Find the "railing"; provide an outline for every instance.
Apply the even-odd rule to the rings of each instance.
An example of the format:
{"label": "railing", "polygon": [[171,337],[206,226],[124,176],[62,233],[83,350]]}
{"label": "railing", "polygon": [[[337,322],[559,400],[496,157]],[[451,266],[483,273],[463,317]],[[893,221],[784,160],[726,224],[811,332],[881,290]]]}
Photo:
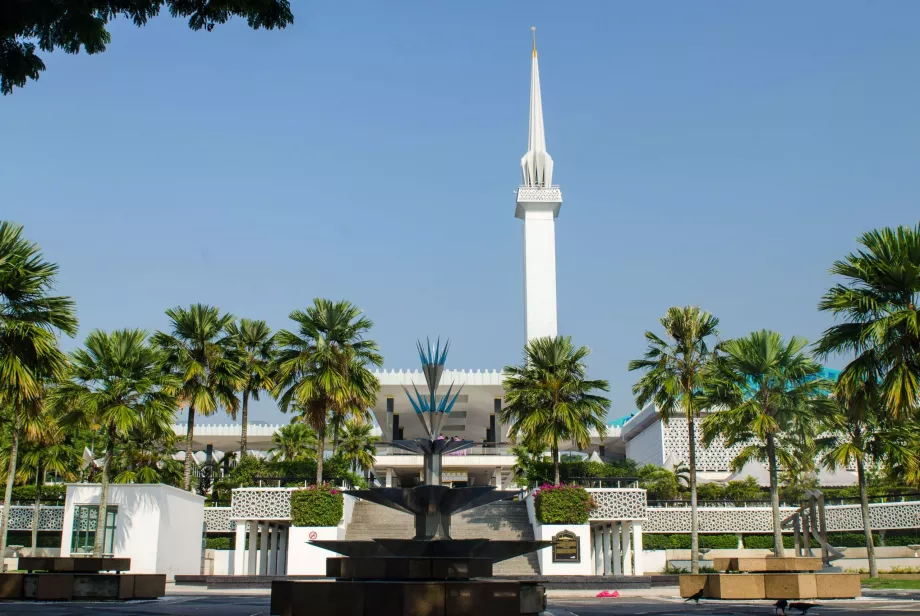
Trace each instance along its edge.
{"label": "railing", "polygon": [[605,488],[626,489],[632,489],[639,488],[639,479],[634,477],[606,477],[602,478],[588,477],[574,477],[567,480],[566,483],[574,483],[580,485],[585,488],[594,488],[601,489]]}
{"label": "railing", "polygon": [[[470,448],[447,454],[445,457],[481,455],[510,456],[514,455],[512,452],[513,446],[506,443],[492,443],[484,442],[475,444]],[[404,456],[420,455],[420,454],[403,450],[394,446],[384,444],[376,446],[376,455],[381,456],[385,455]]]}

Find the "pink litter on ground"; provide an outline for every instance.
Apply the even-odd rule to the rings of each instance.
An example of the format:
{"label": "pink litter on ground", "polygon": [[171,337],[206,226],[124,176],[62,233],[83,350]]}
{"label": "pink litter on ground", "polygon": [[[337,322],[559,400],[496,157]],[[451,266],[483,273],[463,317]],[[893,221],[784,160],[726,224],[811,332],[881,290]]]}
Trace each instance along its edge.
{"label": "pink litter on ground", "polygon": [[601,598],[615,598],[620,597],[620,593],[615,590],[611,592],[606,590],[604,590],[597,594],[596,597]]}

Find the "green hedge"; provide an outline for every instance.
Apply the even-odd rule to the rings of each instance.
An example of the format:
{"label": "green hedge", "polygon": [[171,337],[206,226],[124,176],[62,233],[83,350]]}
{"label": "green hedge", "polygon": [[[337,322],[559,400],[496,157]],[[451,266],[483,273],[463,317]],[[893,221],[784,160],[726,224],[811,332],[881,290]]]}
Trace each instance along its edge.
{"label": "green hedge", "polygon": [[584,524],[588,522],[589,513],[593,507],[592,497],[585,489],[579,486],[567,485],[547,485],[541,487],[537,492],[535,498],[535,512],[538,520],[545,524]]}
{"label": "green hedge", "polygon": [[[64,500],[66,493],[66,486],[61,484],[41,486],[41,500]],[[19,486],[14,486],[12,492],[12,500],[34,500],[36,496],[36,485],[21,485]]]}
{"label": "green hedge", "polygon": [[[690,549],[691,539],[690,534],[644,534],[643,539],[643,549],[650,550],[681,549]],[[738,542],[736,534],[699,534],[700,548],[721,549],[736,549]]]}
{"label": "green hedge", "polygon": [[317,486],[311,486],[306,489],[293,491],[291,497],[291,514],[293,526],[301,527],[308,526],[336,526],[342,520],[344,507],[343,495],[335,488],[327,484]]}
{"label": "green hedge", "polygon": [[208,536],[205,541],[207,549],[226,550],[234,549],[234,544],[230,536]]}
{"label": "green hedge", "polygon": [[[61,532],[55,531],[38,531],[38,547],[45,548],[61,548]],[[31,531],[8,531],[7,545],[20,545],[28,547],[31,546]]]}

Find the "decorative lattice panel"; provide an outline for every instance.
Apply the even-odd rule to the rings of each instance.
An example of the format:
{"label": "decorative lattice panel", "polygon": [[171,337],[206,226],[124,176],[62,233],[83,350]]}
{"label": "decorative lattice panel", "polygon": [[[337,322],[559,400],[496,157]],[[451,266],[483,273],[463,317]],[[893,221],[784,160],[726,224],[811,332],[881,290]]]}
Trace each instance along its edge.
{"label": "decorative lattice panel", "polygon": [[[870,504],[870,526],[875,530],[920,529],[920,502],[906,502],[904,503],[880,503]],[[859,505],[846,505],[826,507],[826,519],[828,531],[862,531],[862,515]]]}
{"label": "decorative lattice panel", "polygon": [[[695,420],[696,428],[696,463],[698,471],[728,471],[732,461],[741,451],[746,444],[739,444],[726,448],[722,439],[716,439],[708,448],[703,446],[702,437],[702,431],[699,419]],[[688,421],[684,418],[678,418],[672,417],[666,425],[662,425],[663,441],[663,454],[665,461],[672,454],[677,460],[687,462],[689,457]]]}
{"label": "decorative lattice panel", "polygon": [[295,488],[240,488],[232,491],[232,497],[230,519],[290,520],[290,501],[291,493]]}
{"label": "decorative lattice panel", "polygon": [[231,518],[231,507],[204,507],[204,520],[206,524],[206,532],[229,532],[235,530],[235,525]]}
{"label": "decorative lattice panel", "polygon": [[522,186],[518,188],[517,201],[522,202],[562,202],[561,189],[557,186],[541,188],[537,187],[526,187]]}
{"label": "decorative lattice panel", "polygon": [[645,489],[588,489],[594,499],[596,506],[589,514],[589,520],[645,520],[647,516],[646,511],[647,499]]}
{"label": "decorative lattice panel", "polygon": [[[771,508],[725,507],[703,508],[698,509],[700,533],[772,533],[772,512]],[[680,507],[648,508],[648,521],[644,528],[648,532],[671,533],[689,533],[691,528],[691,512],[689,508]],[[781,508],[781,517],[785,518],[796,510],[795,508]]]}
{"label": "decorative lattice panel", "polygon": [[[63,529],[63,524],[64,506],[41,506],[39,513],[39,522],[38,529],[44,531],[59,531]],[[9,530],[31,530],[34,511],[34,507],[30,506],[12,506],[10,510],[9,526]]]}

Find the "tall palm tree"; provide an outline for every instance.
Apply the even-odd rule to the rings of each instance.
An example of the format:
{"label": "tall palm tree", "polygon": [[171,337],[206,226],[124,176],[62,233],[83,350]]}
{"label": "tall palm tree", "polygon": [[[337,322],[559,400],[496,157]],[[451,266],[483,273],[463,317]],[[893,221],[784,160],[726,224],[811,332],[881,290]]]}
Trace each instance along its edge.
{"label": "tall palm tree", "polygon": [[182,381],[178,393],[180,403],[188,406],[188,416],[183,477],[184,490],[191,490],[192,454],[194,435],[194,425],[196,414],[208,416],[224,407],[234,420],[240,403],[234,394],[242,388],[245,378],[237,349],[226,330],[235,318],[229,314],[221,314],[218,308],[201,304],[194,304],[187,309],[176,307],[165,311],[171,322],[171,333],[157,332],[153,337],[153,342],[165,351],[165,368]]}
{"label": "tall palm tree", "polygon": [[232,322],[227,328],[240,357],[241,368],[245,376],[242,391],[242,399],[240,457],[247,455],[248,412],[248,404],[250,396],[258,402],[260,391],[270,391],[274,386],[271,364],[274,358],[275,343],[271,330],[265,321],[242,318],[239,322]]}
{"label": "tall palm tree", "polygon": [[290,410],[295,404],[304,410],[303,418],[316,430],[320,444],[317,453],[317,483],[321,483],[328,411],[339,413],[355,407],[365,408],[374,404],[380,385],[368,367],[382,365],[383,361],[375,341],[364,338],[374,323],[349,301],[334,302],[326,299],[315,299],[313,305],[304,310],[295,310],[290,315],[296,326],[296,331],[280,330],[276,337],[278,348],[274,365],[275,386],[272,392],[283,412]]}
{"label": "tall palm tree", "polygon": [[272,446],[269,450],[269,456],[272,461],[285,461],[285,462],[302,460],[309,457],[315,457],[319,444],[317,434],[312,427],[304,423],[292,423],[282,427],[272,437]]}
{"label": "tall palm tree", "polygon": [[66,412],[61,424],[79,429],[98,429],[103,436],[105,451],[101,473],[101,491],[93,553],[94,557],[102,557],[108,493],[113,456],[120,443],[138,429],[165,431],[170,429],[176,410],[176,400],[173,394],[178,387],[178,380],[162,370],[162,356],[158,350],[147,343],[146,331],[125,329],[109,333],[98,330],[92,331],[85,341],[84,347],[71,353],[71,378],[56,389],[51,399]]}
{"label": "tall palm tree", "polygon": [[911,427],[902,422],[893,420],[888,412],[884,394],[881,390],[880,379],[874,377],[860,383],[852,379],[839,383],[835,395],[834,413],[825,419],[827,438],[826,451],[821,460],[829,468],[856,466],[863,526],[867,550],[870,577],[878,577],[878,571],[870,522],[866,463],[870,460],[875,464],[893,466],[916,463],[918,456]]}
{"label": "tall palm tree", "polygon": [[73,302],[69,298],[51,295],[59,266],[45,260],[38,246],[22,237],[22,227],[0,220],[0,404],[11,409],[11,443],[2,517],[0,521],[0,555],[5,552],[13,485],[15,481],[19,443],[22,435],[36,437],[40,431],[44,409],[42,398],[46,382],[65,378],[67,369],[66,355],[57,347],[57,332],[72,336],[78,331]]}
{"label": "tall palm tree", "polygon": [[605,417],[611,401],[595,392],[610,390],[607,380],[587,380],[584,361],[591,351],[586,347],[574,347],[569,336],[534,338],[525,347],[523,364],[504,368],[505,406],[501,409],[500,420],[509,425],[509,436],[514,440],[519,440],[532,449],[541,445],[551,450],[555,483],[560,484],[560,443],[568,440],[580,449],[590,446],[593,429],[601,439],[606,435]]}
{"label": "tall palm tree", "polygon": [[691,503],[691,573],[699,573],[699,532],[696,457],[697,442],[696,421],[702,408],[700,395],[706,367],[716,354],[710,343],[718,336],[719,319],[695,306],[670,307],[660,321],[665,333],[665,339],[650,331],[644,332],[648,347],[643,358],[631,361],[628,367],[630,371],[639,370],[646,372],[632,388],[638,407],[643,408],[650,401],[654,402],[663,423],[667,424],[674,414],[681,414],[687,423],[689,448],[688,475]]}
{"label": "tall palm tree", "polygon": [[920,225],[911,228],[906,226],[874,230],[861,236],[858,241],[862,249],[833,264],[830,272],[843,277],[846,281],[829,289],[819,304],[819,310],[830,312],[843,321],[827,329],[815,348],[819,358],[840,353],[855,355],[855,359],[845,367],[840,376],[842,384],[863,382],[872,375],[879,375],[881,393],[888,413],[899,420],[917,415],[920,404]]}
{"label": "tall palm tree", "polygon": [[707,445],[718,437],[725,438],[727,448],[737,443],[748,443],[732,463],[734,469],[739,470],[748,461],[754,459],[766,462],[769,468],[775,556],[780,557],[784,555],[779,504],[778,458],[783,451],[776,446],[779,436],[815,429],[818,421],[829,414],[832,406],[827,396],[834,384],[822,377],[822,367],[803,352],[808,342],[795,336],[786,343],[777,332],[763,330],[721,344],[724,354],[711,361],[704,384],[706,406],[720,409],[702,420],[704,441]]}
{"label": "tall palm tree", "polygon": [[343,426],[342,439],[339,448],[340,455],[351,464],[353,473],[357,473],[359,469],[365,472],[371,469],[375,463],[377,437],[372,434],[374,427],[371,423],[352,419]]}
{"label": "tall palm tree", "polygon": [[144,423],[133,430],[115,449],[112,465],[113,482],[118,484],[133,483],[161,483],[177,487],[183,486],[183,464],[174,458],[178,439],[171,425],[160,425]]}

